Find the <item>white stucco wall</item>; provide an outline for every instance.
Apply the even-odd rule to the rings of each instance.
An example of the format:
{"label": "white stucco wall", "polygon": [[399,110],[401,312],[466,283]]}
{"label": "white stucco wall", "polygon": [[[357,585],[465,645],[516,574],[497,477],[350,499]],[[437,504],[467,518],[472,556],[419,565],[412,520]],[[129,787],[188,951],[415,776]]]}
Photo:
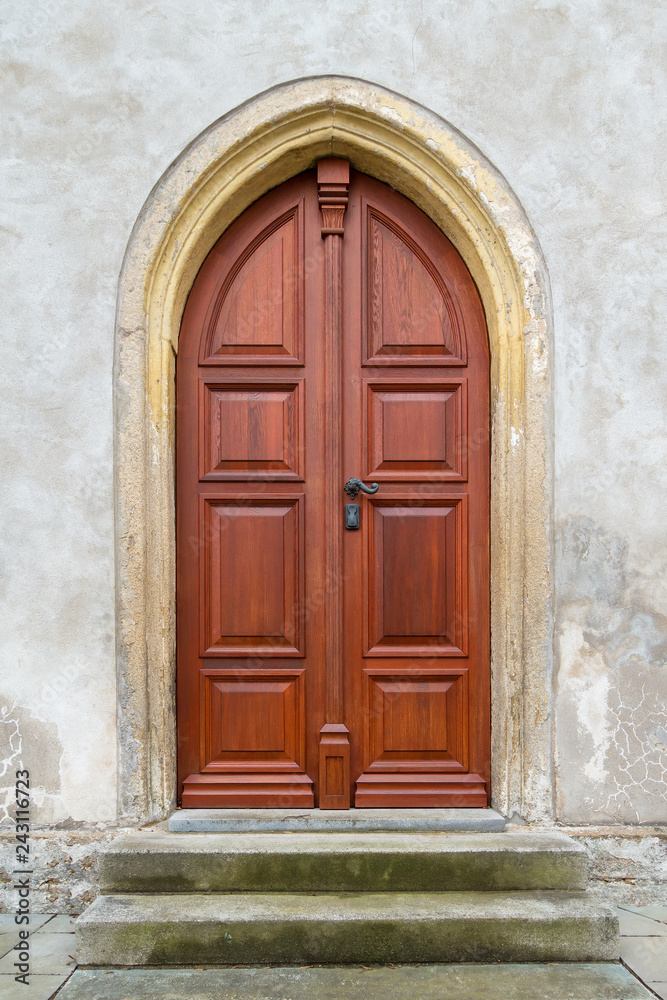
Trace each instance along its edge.
{"label": "white stucco wall", "polygon": [[565,823],[667,823],[665,689],[667,634],[666,466],[667,338],[665,331],[665,212],[667,13],[660,2],[493,0],[306,3],[118,0],[112,7],[88,0],[5,0],[2,11],[4,136],[0,148],[4,278],[0,364],[0,501],[2,510],[0,584],[0,748],[7,799],[16,761],[23,759],[42,788],[35,817],[43,823],[112,823],[116,807],[112,453],[112,355],[116,285],[128,236],[149,191],[179,152],[217,117],[266,88],[296,77],[333,73],[365,78],[421,102],[463,131],[505,175],[523,205],[541,243],[553,290],[555,328],[557,673],[556,680],[556,813]]}

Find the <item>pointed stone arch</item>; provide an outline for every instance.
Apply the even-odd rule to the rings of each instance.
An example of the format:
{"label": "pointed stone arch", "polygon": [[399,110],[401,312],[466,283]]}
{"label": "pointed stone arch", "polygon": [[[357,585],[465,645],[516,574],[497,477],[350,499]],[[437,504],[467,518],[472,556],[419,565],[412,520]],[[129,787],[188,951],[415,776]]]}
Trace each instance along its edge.
{"label": "pointed stone arch", "polygon": [[491,351],[492,439],[491,443],[492,801],[502,813],[541,821],[552,817],[551,695],[552,683],[552,478],[551,323],[548,279],[538,244],[518,200],[497,170],[453,126],[412,101],[366,82],[338,77],[318,77],[281,85],[234,110],[203,132],[173,163],[151,193],[131,234],[120,278],[115,341],[115,492],[119,777],[119,817],[130,823],[162,817],[174,806],[176,793],[174,480],[175,364],[181,316],[190,286],[208,252],[226,227],[262,194],[329,155],[346,158],[357,169],[389,184],[411,199],[445,232],[464,258],[478,286],[485,308]]}

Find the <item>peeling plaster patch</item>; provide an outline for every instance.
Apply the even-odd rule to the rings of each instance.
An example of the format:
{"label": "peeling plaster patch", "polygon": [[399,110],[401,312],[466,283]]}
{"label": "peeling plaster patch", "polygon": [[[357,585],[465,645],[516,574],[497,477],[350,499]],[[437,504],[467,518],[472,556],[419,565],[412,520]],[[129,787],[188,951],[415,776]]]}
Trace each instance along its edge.
{"label": "peeling plaster patch", "polygon": [[[116,828],[109,831],[34,831],[30,834],[33,851],[33,868],[31,906],[33,912],[80,914],[99,894],[98,870],[100,850],[119,836],[134,831]],[[12,888],[15,844],[13,832],[0,833],[0,912],[14,912],[16,905],[16,894]]]}
{"label": "peeling plaster patch", "polygon": [[0,805],[0,826],[13,824],[13,807],[15,799],[15,776],[18,769],[30,770],[31,812],[31,823],[44,824],[51,823],[59,817],[61,807],[61,789],[60,766],[62,755],[62,746],[56,725],[39,719],[26,709],[5,704],[0,709]]}
{"label": "peeling plaster patch", "polygon": [[14,800],[15,785],[14,780],[15,771],[19,767],[21,748],[21,739],[18,716],[14,706],[3,705],[0,709],[0,753],[3,757],[0,761],[0,778],[2,782],[0,789],[0,826],[13,822],[9,810]]}
{"label": "peeling plaster patch", "polygon": [[662,726],[658,726],[649,736],[649,743],[652,748],[658,750],[663,753],[667,754],[667,729]]}
{"label": "peeling plaster patch", "polygon": [[[664,692],[667,686],[667,616],[649,604],[653,594],[640,594],[635,576],[628,570],[629,541],[604,529],[586,515],[560,525],[557,537],[560,591],[565,598],[561,607],[560,660],[556,681],[557,783],[558,817],[563,822],[667,823],[667,727],[665,723]],[[646,606],[637,605],[641,597]]]}
{"label": "peeling plaster patch", "polygon": [[607,776],[605,761],[611,738],[611,731],[608,721],[608,711],[609,681],[605,664],[601,655],[593,651],[583,637],[583,629],[575,623],[566,623],[561,627],[560,642],[560,679],[574,704],[579,727],[579,739],[590,739],[594,748],[584,766],[584,773],[591,782],[602,782]]}
{"label": "peeling plaster patch", "polygon": [[653,903],[663,903],[667,895],[667,837],[648,836],[644,837],[590,837],[582,831],[574,834],[586,848],[590,861],[590,890],[599,898],[613,905],[628,903],[636,905],[647,905]]}
{"label": "peeling plaster patch", "polygon": [[610,699],[610,718],[613,724],[613,749],[617,764],[612,773],[606,802],[600,811],[606,813],[621,813],[640,822],[642,818],[640,798],[654,799],[665,804],[667,796],[667,750],[662,742],[654,737],[657,732],[663,731],[664,712],[654,693],[664,691],[664,666],[662,672],[663,678],[652,676],[654,671],[641,667],[628,676],[622,675]]}
{"label": "peeling plaster patch", "polygon": [[[465,179],[473,190],[477,191],[476,171],[473,165],[468,165],[463,167],[460,167],[456,170],[457,174]],[[488,204],[488,199],[482,194],[481,196],[486,204]]]}

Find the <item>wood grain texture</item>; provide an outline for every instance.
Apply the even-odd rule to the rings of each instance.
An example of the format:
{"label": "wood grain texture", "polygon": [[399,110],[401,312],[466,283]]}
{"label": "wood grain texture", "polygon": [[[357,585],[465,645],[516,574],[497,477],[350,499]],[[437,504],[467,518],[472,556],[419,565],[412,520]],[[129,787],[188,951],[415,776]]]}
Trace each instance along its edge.
{"label": "wood grain texture", "polygon": [[[490,768],[489,563],[489,356],[484,316],[476,287],[455,248],[425,215],[398,193],[331,158],[271,192],[245,212],[213,248],[194,283],[183,318],[177,369],[177,574],[179,769],[183,806],[348,806],[352,794],[357,806],[486,806]],[[344,530],[345,481],[353,476],[380,483],[378,495],[359,495],[361,530]]]}

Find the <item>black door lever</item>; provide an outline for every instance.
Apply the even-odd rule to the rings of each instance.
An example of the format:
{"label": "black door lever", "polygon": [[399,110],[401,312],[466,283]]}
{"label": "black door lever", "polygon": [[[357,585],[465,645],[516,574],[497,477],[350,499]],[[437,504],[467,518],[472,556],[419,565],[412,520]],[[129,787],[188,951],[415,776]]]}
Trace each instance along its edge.
{"label": "black door lever", "polygon": [[368,495],[374,495],[379,489],[379,483],[372,483],[370,487],[366,486],[362,481],[356,478],[352,478],[344,485],[344,490],[353,500],[359,491],[361,491]]}

